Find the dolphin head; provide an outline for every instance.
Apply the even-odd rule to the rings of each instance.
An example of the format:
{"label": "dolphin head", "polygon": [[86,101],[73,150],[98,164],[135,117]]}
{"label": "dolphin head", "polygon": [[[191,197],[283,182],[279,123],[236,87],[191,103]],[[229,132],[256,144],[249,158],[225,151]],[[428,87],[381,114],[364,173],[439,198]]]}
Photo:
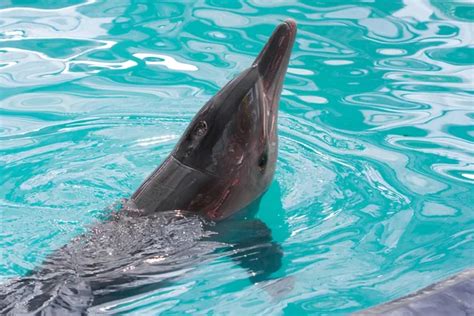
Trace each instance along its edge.
{"label": "dolphin head", "polygon": [[296,33],[296,23],[290,19],[277,26],[269,40],[250,68],[244,71],[226,85],[212,98],[204,106],[193,119],[172,153],[173,157],[185,166],[209,175],[216,181],[212,188],[212,194],[217,196],[217,200],[221,201],[218,206],[196,200],[194,206],[199,208],[211,219],[221,219],[248,205],[266,190],[273,178],[277,157],[277,125],[278,107],[283,83]]}

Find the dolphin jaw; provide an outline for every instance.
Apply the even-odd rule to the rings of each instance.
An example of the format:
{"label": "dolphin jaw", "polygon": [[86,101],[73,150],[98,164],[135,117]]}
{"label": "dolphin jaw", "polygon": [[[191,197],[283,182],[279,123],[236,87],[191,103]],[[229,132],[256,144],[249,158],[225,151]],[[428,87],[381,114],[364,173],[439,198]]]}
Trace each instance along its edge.
{"label": "dolphin jaw", "polygon": [[[288,65],[289,60],[296,34],[296,22],[292,19],[288,19],[277,27],[264,47],[253,63],[251,67],[258,67],[260,76],[263,80],[266,90],[277,90],[273,93],[279,94]],[[280,89],[271,89],[275,87]]]}
{"label": "dolphin jaw", "polygon": [[261,87],[265,100],[263,110],[265,121],[263,125],[265,130],[263,134],[267,137],[276,132],[276,124],[279,101],[285,75],[287,70],[292,48],[295,40],[297,27],[296,23],[293,19],[289,19],[279,25],[272,34],[264,47],[256,58],[251,67],[258,69],[259,79],[261,83]]}

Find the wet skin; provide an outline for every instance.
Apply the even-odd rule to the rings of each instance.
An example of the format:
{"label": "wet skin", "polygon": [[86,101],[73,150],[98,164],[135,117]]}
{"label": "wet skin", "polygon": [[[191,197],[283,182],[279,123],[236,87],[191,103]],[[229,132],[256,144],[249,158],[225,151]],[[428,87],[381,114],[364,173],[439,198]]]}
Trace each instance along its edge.
{"label": "wet skin", "polygon": [[106,221],[97,224],[87,233],[78,237],[46,258],[40,268],[23,277],[0,285],[0,313],[57,314],[84,314],[95,306],[146,293],[168,285],[189,267],[225,254],[250,272],[249,279],[253,282],[262,282],[281,267],[282,248],[272,240],[271,231],[264,223],[251,217],[258,207],[260,197],[268,188],[273,178],[277,156],[277,122],[278,106],[283,82],[296,33],[296,24],[292,19],[278,26],[253,64],[219,91],[195,116],[172,152],[123,205],[120,211],[112,214]]}
{"label": "wet skin", "polygon": [[432,316],[455,315],[474,315],[474,269],[470,268],[449,278],[430,285],[416,292],[390,302],[368,309],[356,313],[353,315],[375,315],[398,316],[419,316],[428,315]]}
{"label": "wet skin", "polygon": [[277,118],[279,101],[283,82],[296,33],[296,23],[292,20],[288,20],[277,27],[270,39],[250,68],[231,81],[206,103],[193,119],[170,155],[150,176],[131,197],[128,207],[146,214],[173,209],[194,211],[212,220],[221,220],[246,207],[267,189],[273,177],[277,158]]}

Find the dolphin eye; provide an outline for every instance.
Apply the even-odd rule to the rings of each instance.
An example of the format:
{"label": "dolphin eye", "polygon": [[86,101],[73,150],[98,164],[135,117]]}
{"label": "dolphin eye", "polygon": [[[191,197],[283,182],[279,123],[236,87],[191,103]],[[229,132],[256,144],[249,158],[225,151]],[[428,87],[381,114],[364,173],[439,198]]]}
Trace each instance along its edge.
{"label": "dolphin eye", "polygon": [[197,124],[194,132],[196,136],[200,137],[204,136],[207,132],[208,128],[206,121],[202,120],[204,121],[201,121]]}
{"label": "dolphin eye", "polygon": [[265,168],[266,165],[268,160],[268,155],[266,150],[260,157],[258,162],[258,166],[262,169]]}

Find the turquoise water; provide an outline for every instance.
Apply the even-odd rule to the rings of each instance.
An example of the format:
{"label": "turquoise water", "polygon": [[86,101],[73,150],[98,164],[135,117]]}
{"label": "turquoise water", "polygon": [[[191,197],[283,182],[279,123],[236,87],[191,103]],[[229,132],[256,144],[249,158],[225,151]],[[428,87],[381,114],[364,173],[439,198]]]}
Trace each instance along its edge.
{"label": "turquoise water", "polygon": [[271,1],[173,1],[5,1],[0,2],[0,104],[1,250],[0,273],[3,279],[22,275],[40,265],[45,256],[82,232],[105,213],[108,206],[132,193],[170,151],[196,111],[232,77],[250,65],[277,23],[290,16],[298,22],[299,30],[282,97],[279,122],[280,152],[275,181],[264,197],[257,216],[267,224],[284,250],[283,266],[273,280],[253,285],[248,280],[248,273],[225,256],[192,268],[170,287],[104,307],[106,311],[148,313],[193,311],[256,314],[347,313],[398,297],[474,265],[474,102],[473,98],[474,6],[466,1]]}

